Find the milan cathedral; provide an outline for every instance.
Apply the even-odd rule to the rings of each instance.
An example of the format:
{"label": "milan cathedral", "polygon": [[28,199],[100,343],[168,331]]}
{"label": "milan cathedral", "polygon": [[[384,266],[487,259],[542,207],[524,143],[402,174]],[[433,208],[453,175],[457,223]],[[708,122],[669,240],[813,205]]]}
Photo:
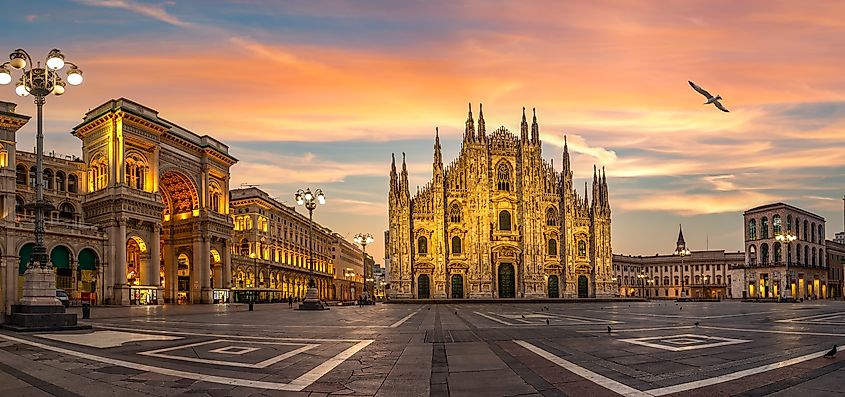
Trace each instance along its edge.
{"label": "milan cathedral", "polygon": [[391,165],[389,193],[389,227],[386,256],[389,261],[389,296],[394,299],[450,298],[454,299],[611,297],[618,289],[612,278],[611,215],[605,173],[594,168],[590,198],[586,181],[583,196],[574,189],[568,145],[564,143],[562,172],[557,172],[552,164],[543,159],[539,129],[535,112],[530,129],[523,110],[519,137],[502,127],[487,135],[483,111],[480,106],[477,131],[471,104],[459,157],[444,167],[438,131],[435,137],[432,179],[412,196],[409,191],[408,174],[403,153],[401,171],[397,172],[395,157]]}

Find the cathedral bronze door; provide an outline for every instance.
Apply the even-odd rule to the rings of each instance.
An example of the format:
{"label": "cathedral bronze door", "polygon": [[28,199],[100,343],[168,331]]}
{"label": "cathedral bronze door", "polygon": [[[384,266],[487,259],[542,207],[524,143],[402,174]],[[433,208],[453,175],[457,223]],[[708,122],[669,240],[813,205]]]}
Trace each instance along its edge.
{"label": "cathedral bronze door", "polygon": [[418,299],[429,299],[430,295],[430,284],[428,275],[420,275],[418,279]]}
{"label": "cathedral bronze door", "polygon": [[554,275],[550,275],[548,279],[548,298],[559,298],[559,283],[558,276]]}
{"label": "cathedral bronze door", "polygon": [[509,263],[503,263],[499,265],[498,274],[498,286],[499,298],[515,298],[515,278],[513,265]]}
{"label": "cathedral bronze door", "polygon": [[452,276],[451,281],[451,299],[463,299],[463,279],[462,275],[457,274]]}
{"label": "cathedral bronze door", "polygon": [[582,275],[578,277],[578,297],[581,298],[587,298],[589,293],[588,283],[588,279],[586,276]]}

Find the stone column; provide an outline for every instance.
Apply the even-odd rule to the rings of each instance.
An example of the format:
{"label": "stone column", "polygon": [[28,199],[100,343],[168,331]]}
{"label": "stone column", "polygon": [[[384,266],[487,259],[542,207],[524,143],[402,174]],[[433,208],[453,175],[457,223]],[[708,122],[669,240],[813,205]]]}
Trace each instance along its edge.
{"label": "stone column", "polygon": [[221,252],[222,258],[221,265],[222,277],[221,288],[232,288],[232,272],[231,259],[230,242],[227,240],[223,240],[223,248]]}
{"label": "stone column", "polygon": [[194,244],[195,248],[194,256],[196,261],[195,265],[198,270],[197,274],[199,278],[200,296],[199,303],[212,303],[212,291],[210,283],[211,270],[210,267],[210,242],[207,237],[202,237]]}
{"label": "stone column", "polygon": [[154,224],[151,236],[151,240],[148,244],[150,254],[147,269],[149,284],[151,286],[157,287],[157,291],[156,295],[157,299],[156,303],[160,304],[164,303],[163,289],[161,285],[161,228],[159,224]]}
{"label": "stone column", "polygon": [[129,305],[129,288],[126,278],[126,228],[127,218],[121,218],[118,222],[118,227],[112,229],[110,240],[113,245],[114,255],[114,260],[112,263],[112,274],[114,286],[112,300],[112,304],[125,305]]}

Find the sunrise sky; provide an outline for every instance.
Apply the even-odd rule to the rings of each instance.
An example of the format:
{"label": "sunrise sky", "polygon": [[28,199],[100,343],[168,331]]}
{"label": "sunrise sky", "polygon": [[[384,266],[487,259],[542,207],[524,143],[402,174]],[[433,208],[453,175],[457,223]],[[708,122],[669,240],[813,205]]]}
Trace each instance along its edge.
{"label": "sunrise sky", "polygon": [[[606,166],[613,217],[613,252],[648,255],[671,252],[681,222],[690,249],[742,249],[742,210],[780,200],[825,216],[828,237],[843,229],[843,183],[845,179],[845,3],[825,1],[486,1],[197,1],[79,0],[75,1],[4,1],[0,21],[1,52],[21,47],[42,59],[52,47],[59,48],[85,72],[85,83],[59,98],[50,97],[46,106],[46,151],[80,155],[80,142],[68,133],[88,110],[111,98],[126,97],[160,111],[161,116],[201,135],[208,134],[226,143],[240,162],[232,168],[232,186],[254,183],[290,205],[298,187],[323,188],[329,203],[317,209],[314,219],[349,238],[359,232],[372,233],[378,240],[367,249],[381,262],[387,214],[387,188],[390,153],[407,152],[412,189],[430,179],[434,128],[439,126],[446,162],[457,156],[468,102],[483,103],[489,132],[501,124],[518,133],[521,107],[536,107],[545,157],[560,165],[562,136],[567,134],[578,184],[592,177],[592,165]],[[688,86],[688,79],[721,96],[731,113],[719,112]],[[34,105],[7,86],[0,89],[0,100],[19,103],[18,112],[35,116]],[[35,122],[19,132],[19,149],[32,150]]]}

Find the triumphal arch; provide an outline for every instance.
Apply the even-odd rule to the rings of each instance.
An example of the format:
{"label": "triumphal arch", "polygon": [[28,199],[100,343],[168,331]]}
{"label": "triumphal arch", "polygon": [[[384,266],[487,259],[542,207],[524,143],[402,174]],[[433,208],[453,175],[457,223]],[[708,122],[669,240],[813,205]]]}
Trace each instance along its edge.
{"label": "triumphal arch", "polygon": [[83,162],[87,165],[82,182],[87,193],[82,203],[87,223],[99,226],[108,235],[108,243],[103,254],[103,296],[106,303],[117,304],[179,302],[208,303],[215,299],[214,289],[229,288],[231,281],[231,259],[230,255],[232,222],[228,216],[230,167],[238,161],[229,154],[227,146],[207,135],[198,135],[158,116],[159,112],[123,98],[109,101],[88,112],[81,123],[71,133],[82,141]]}

